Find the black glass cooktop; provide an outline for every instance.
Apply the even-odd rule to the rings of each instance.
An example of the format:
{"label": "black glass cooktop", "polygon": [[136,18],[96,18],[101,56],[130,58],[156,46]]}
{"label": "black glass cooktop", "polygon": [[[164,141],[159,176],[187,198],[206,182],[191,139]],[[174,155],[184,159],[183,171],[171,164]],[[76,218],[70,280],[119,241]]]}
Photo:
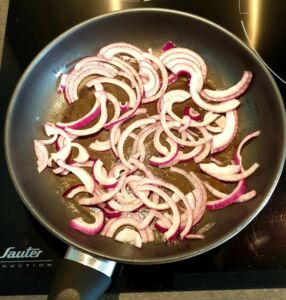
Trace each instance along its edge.
{"label": "black glass cooktop", "polygon": [[[0,75],[1,125],[3,129],[6,109],[13,89],[21,74],[33,58],[43,47],[60,33],[86,19],[112,11],[140,7],[158,7],[171,8],[196,14],[209,19],[225,27],[247,43],[273,73],[282,94],[286,99],[286,68],[284,56],[286,47],[283,41],[286,34],[286,23],[284,15],[284,0],[256,0],[180,0],[143,1],[129,0],[50,0],[46,1],[26,0],[10,0],[9,13]],[[109,292],[158,291],[205,289],[286,287],[286,174],[284,170],[277,188],[268,205],[250,225],[233,239],[211,252],[183,262],[160,266],[125,266],[115,284],[111,288]],[[43,228],[29,213],[22,204],[12,184],[6,167],[3,147],[1,146],[0,164],[1,184],[0,215],[0,294],[44,294],[48,292],[55,268],[59,257],[63,256],[66,246]],[[1,138],[3,142],[3,130],[1,130]]]}

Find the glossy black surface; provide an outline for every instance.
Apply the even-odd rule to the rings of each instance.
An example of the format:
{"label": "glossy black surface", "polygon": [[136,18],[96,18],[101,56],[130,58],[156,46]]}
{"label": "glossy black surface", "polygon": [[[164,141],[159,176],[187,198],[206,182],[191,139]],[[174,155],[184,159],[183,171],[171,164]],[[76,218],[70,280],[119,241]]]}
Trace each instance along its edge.
{"label": "glossy black surface", "polygon": [[[21,73],[37,52],[53,38],[63,31],[85,19],[117,9],[148,6],[172,8],[197,14],[219,23],[247,42],[241,21],[257,50],[267,63],[281,78],[285,80],[285,61],[283,57],[284,52],[281,36],[285,36],[285,24],[282,13],[284,5],[283,1],[276,1],[274,5],[268,1],[241,1],[240,6],[238,1],[215,1],[215,5],[210,5],[210,1],[153,1],[149,2],[97,1],[50,1],[43,3],[39,1],[19,1],[11,0],[4,52],[0,77],[1,117],[2,123],[11,92]],[[285,204],[286,176],[284,174],[269,204],[250,226],[229,242],[221,247],[203,256],[185,262],[156,267],[125,267],[119,282],[112,289],[121,291],[150,290],[176,290],[251,287],[286,286],[286,256],[285,252],[286,240],[286,215]],[[24,208],[13,187],[8,176],[4,160],[3,150],[1,147],[1,219],[3,223],[0,234],[2,238],[0,252],[3,253],[6,248],[14,246],[22,250],[31,245],[45,250],[39,258],[51,260],[52,267],[41,267],[35,262],[36,267],[20,267],[16,264],[12,269],[10,263],[0,271],[2,293],[47,293],[57,255],[62,253],[65,246],[58,242],[35,221]],[[285,96],[286,87],[281,80],[277,79],[281,92]],[[251,35],[253,24],[257,24],[256,38]],[[253,12],[254,4],[259,5],[259,23],[257,19],[257,9]],[[39,284],[28,285],[29,280]]]}

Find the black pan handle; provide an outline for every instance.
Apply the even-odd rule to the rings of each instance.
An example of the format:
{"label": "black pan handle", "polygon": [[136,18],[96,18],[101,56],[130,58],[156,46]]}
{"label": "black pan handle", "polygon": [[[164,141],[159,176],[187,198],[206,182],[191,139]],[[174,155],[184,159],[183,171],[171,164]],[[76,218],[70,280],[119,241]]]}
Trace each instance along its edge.
{"label": "black pan handle", "polygon": [[116,264],[115,262],[96,258],[72,247],[69,247],[64,259],[62,259],[58,267],[50,293],[47,300],[96,300],[101,298],[110,285],[111,281],[111,277]]}

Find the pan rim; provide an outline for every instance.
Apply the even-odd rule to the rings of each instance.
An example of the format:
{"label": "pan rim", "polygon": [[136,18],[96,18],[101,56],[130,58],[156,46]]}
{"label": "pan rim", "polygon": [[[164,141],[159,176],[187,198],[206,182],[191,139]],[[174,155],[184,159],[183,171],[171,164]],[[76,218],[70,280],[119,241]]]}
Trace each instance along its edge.
{"label": "pan rim", "polygon": [[281,112],[285,111],[283,99],[275,81],[269,71],[261,61],[243,41],[225,28],[205,18],[192,14],[176,10],[159,8],[138,8],[112,12],[89,19],[74,26],[61,34],[45,46],[32,61],[22,75],[16,86],[11,98],[6,114],[4,133],[4,138],[5,154],[9,172],[15,187],[24,204],[36,219],[55,236],[68,245],[74,246],[81,251],[86,252],[94,256],[127,264],[158,264],[169,263],[194,257],[207,252],[215,248],[229,240],[237,234],[249,224],[261,211],[269,201],[277,185],[283,170],[286,154],[286,116],[282,113],[283,133],[283,145],[282,154],[280,158],[280,165],[272,185],[266,196],[261,203],[251,215],[241,224],[232,231],[215,242],[208,246],[199,250],[186,252],[180,255],[176,254],[158,258],[136,259],[131,259],[119,258],[115,256],[106,254],[92,250],[80,244],[65,236],[53,227],[31,204],[27,196],[25,196],[20,184],[17,179],[12,167],[12,159],[9,153],[9,135],[11,123],[9,117],[15,105],[20,90],[34,68],[43,57],[55,46],[68,36],[86,26],[103,19],[112,17],[116,15],[137,13],[144,12],[153,12],[171,14],[191,18],[206,24],[225,34],[227,37],[232,39],[248,52],[256,62],[263,69],[271,84],[279,105]]}

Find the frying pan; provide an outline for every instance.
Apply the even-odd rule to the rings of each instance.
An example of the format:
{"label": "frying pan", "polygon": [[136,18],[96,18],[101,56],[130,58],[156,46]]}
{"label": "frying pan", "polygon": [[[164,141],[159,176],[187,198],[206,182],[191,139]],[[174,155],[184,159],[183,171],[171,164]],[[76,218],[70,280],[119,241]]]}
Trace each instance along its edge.
{"label": "frying pan", "polygon": [[[275,188],[282,170],[285,156],[285,117],[283,101],[276,85],[269,72],[254,54],[237,38],[221,27],[209,21],[196,16],[176,11],[152,8],[123,11],[101,16],[84,22],[64,33],[48,45],[34,60],[25,72],[17,86],[11,100],[6,119],[5,138],[6,157],[11,175],[16,188],[26,206],[41,223],[56,236],[67,243],[70,247],[60,267],[50,294],[50,299],[71,299],[76,295],[80,295],[82,299],[96,299],[108,288],[112,272],[116,262],[136,264],[156,264],[172,262],[193,257],[216,247],[232,237],[245,227],[261,210],[266,204]],[[42,135],[41,126],[46,120],[58,120],[63,114],[67,114],[66,105],[56,92],[59,73],[68,69],[75,61],[96,51],[106,44],[122,41],[134,44],[144,49],[151,47],[156,52],[168,39],[183,47],[188,47],[198,52],[206,61],[209,68],[208,77],[218,86],[229,86],[239,79],[245,69],[254,72],[254,79],[250,89],[241,99],[242,104],[239,110],[240,124],[238,139],[250,132],[258,129],[262,131],[261,137],[247,146],[243,153],[246,166],[256,161],[262,166],[248,181],[250,189],[256,189],[257,197],[248,203],[232,206],[222,210],[206,214],[199,227],[212,222],[217,223],[207,234],[207,239],[200,241],[184,241],[170,247],[160,243],[149,244],[140,249],[100,236],[86,236],[69,228],[68,221],[74,214],[74,209],[61,196],[61,192],[67,183],[61,180],[47,171],[40,175],[37,172],[33,147],[33,139]],[[185,185],[176,177],[172,178],[184,192]],[[79,100],[79,111],[82,105]]]}

